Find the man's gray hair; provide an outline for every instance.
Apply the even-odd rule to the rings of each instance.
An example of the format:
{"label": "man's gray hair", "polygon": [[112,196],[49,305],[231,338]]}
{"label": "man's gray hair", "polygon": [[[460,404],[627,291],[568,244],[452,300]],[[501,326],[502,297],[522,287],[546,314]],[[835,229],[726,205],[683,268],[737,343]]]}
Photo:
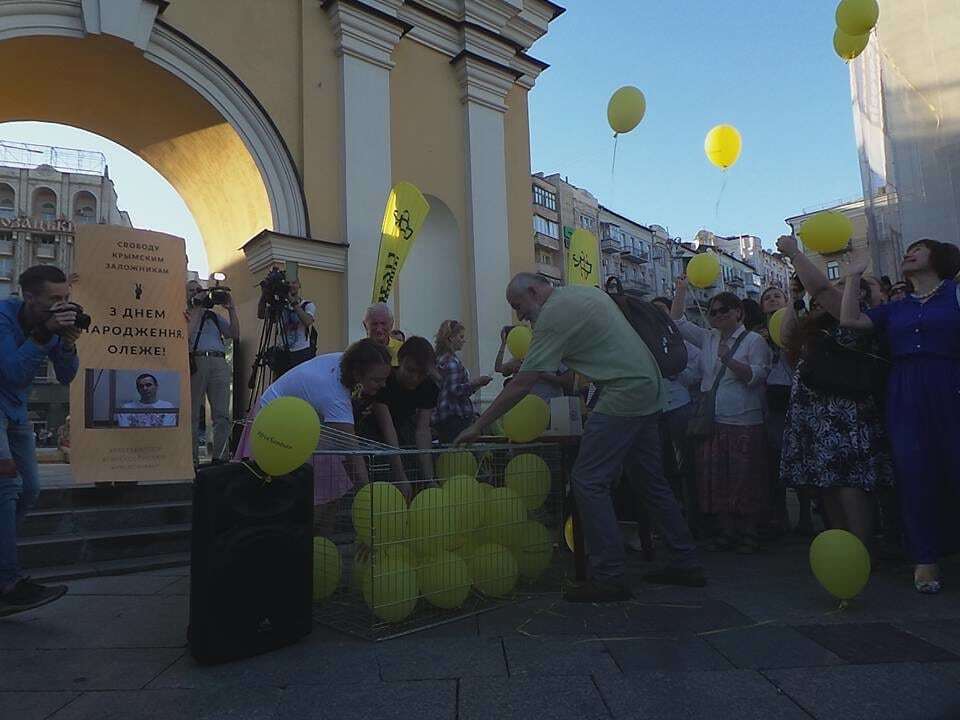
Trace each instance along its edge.
{"label": "man's gray hair", "polygon": [[381,313],[385,313],[392,321],[394,318],[391,309],[386,303],[377,303],[368,307],[365,312],[363,319],[364,326],[372,314]]}
{"label": "man's gray hair", "polygon": [[510,282],[507,288],[507,292],[518,293],[523,293],[534,287],[543,286],[550,286],[549,281],[539,274],[527,272],[522,272],[515,275]]}

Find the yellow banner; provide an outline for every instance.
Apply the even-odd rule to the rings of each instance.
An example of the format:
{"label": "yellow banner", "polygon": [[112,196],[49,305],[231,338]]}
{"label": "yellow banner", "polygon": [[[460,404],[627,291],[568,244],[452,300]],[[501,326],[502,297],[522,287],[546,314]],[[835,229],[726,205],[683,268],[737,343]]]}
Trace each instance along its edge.
{"label": "yellow banner", "polygon": [[78,225],[76,234],[74,271],[79,275],[71,290],[71,299],[81,304],[93,320],[88,331],[82,333],[77,343],[80,369],[70,388],[72,470],[75,482],[180,480],[192,478],[190,380],[185,316],[185,240],[165,234],[105,225]]}
{"label": "yellow banner", "polygon": [[382,223],[381,238],[377,267],[374,279],[372,298],[374,303],[387,302],[392,292],[396,279],[429,212],[429,205],[417,187],[408,182],[400,182],[392,189],[387,202]]}
{"label": "yellow banner", "polygon": [[600,286],[600,267],[599,248],[597,238],[587,230],[577,229],[570,238],[567,267],[567,283],[572,285]]}

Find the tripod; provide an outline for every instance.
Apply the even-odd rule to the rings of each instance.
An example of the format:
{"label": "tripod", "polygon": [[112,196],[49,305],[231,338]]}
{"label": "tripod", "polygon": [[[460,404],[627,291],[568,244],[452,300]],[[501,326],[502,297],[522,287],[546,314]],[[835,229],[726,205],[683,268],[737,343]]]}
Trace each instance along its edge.
{"label": "tripod", "polygon": [[[288,302],[272,297],[266,304],[266,316],[263,323],[257,353],[253,362],[248,387],[251,391],[247,409],[247,414],[267,387],[288,369],[290,354],[289,342],[284,327],[283,316],[287,308]],[[268,368],[271,374],[268,380]]]}

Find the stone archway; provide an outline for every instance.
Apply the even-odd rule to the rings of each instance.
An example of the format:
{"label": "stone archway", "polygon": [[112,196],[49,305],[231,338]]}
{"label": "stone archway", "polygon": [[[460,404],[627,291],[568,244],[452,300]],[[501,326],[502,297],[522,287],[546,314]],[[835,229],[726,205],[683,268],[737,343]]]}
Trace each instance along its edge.
{"label": "stone archway", "polygon": [[282,137],[254,96],[223,64],[191,40],[156,17],[161,5],[155,0],[131,0],[122,4],[108,0],[35,0],[29,3],[0,0],[0,64],[15,81],[5,84],[5,101],[0,108],[0,121],[33,120],[72,125],[109,138],[136,153],[163,175],[183,198],[200,228],[212,269],[223,270],[245,279],[248,273],[239,247],[265,229],[302,237],[309,236],[309,221],[299,174]]}

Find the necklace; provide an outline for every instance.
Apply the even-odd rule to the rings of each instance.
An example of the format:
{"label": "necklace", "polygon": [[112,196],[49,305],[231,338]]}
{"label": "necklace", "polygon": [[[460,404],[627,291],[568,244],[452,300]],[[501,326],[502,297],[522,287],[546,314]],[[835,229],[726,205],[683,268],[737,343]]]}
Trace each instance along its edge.
{"label": "necklace", "polygon": [[914,299],[918,300],[922,302],[928,299],[934,295],[943,285],[945,281],[941,279],[940,283],[929,292],[925,294],[913,294]]}

